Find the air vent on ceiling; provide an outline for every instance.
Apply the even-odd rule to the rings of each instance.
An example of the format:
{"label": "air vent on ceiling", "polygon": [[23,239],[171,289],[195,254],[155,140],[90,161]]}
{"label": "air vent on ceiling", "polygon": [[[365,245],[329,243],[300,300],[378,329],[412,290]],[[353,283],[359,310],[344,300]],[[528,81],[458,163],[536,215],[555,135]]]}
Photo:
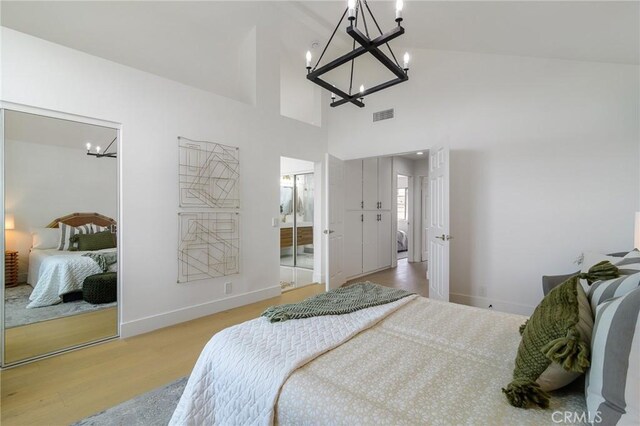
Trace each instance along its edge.
{"label": "air vent on ceiling", "polygon": [[394,109],[392,108],[393,109],[389,109],[373,113],[373,122],[394,118]]}

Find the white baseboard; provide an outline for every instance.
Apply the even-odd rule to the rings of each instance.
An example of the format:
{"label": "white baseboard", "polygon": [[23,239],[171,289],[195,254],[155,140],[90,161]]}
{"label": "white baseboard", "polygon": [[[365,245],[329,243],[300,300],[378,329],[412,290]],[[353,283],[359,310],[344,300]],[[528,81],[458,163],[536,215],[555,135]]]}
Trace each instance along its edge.
{"label": "white baseboard", "polygon": [[488,308],[491,304],[493,309],[499,311],[529,316],[533,313],[535,307],[514,303],[492,298],[466,295],[454,293],[450,293],[450,302],[457,303],[482,308]]}
{"label": "white baseboard", "polygon": [[281,295],[281,287],[278,285],[272,287],[218,300],[184,308],[127,322],[121,324],[120,331],[120,337],[125,338],[130,337],[188,321],[219,312],[271,298]]}

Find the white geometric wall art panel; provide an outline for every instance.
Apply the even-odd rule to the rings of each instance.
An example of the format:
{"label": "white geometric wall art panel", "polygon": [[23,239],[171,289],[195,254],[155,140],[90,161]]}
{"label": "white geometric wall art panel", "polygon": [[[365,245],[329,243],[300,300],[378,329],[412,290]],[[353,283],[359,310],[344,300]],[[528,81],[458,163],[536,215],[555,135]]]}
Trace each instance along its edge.
{"label": "white geometric wall art panel", "polygon": [[239,148],[231,146],[205,141],[196,141],[183,137],[178,137],[179,149],[179,206],[185,208],[233,208],[238,209],[240,205],[239,186]]}
{"label": "white geometric wall art panel", "polygon": [[178,260],[179,264],[178,279],[179,283],[216,278],[240,273],[240,249],[239,214],[235,212],[180,212],[179,217],[179,237]]}

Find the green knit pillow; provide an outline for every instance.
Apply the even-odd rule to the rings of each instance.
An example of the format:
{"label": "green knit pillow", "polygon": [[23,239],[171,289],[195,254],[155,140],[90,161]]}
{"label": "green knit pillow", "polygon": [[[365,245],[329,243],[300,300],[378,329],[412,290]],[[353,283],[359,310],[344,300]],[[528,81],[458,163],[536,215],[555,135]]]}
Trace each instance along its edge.
{"label": "green knit pillow", "polygon": [[586,273],[576,275],[554,289],[543,299],[527,322],[520,327],[522,340],[518,349],[512,381],[506,388],[502,389],[511,405],[521,408],[527,408],[533,404],[545,408],[549,406],[549,392],[567,385],[586,371],[590,364],[590,343],[593,326],[593,318],[588,300],[579,279],[586,279],[591,283],[595,278],[614,277],[618,275],[618,269],[606,261],[595,265]]}
{"label": "green knit pillow", "polygon": [[77,243],[77,250],[82,251],[91,251],[117,247],[116,246],[114,236],[110,231],[105,231],[92,234],[78,234],[73,236],[70,240],[72,243]]}

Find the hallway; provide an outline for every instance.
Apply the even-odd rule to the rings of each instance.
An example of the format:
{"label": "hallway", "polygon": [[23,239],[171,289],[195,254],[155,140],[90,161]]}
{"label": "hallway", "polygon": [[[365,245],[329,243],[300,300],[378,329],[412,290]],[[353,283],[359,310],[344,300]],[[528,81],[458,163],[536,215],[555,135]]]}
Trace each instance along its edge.
{"label": "hallway", "polygon": [[410,263],[406,259],[399,259],[397,267],[388,269],[358,278],[349,281],[344,285],[348,285],[360,282],[369,281],[385,286],[402,289],[413,292],[424,297],[428,297],[428,283],[426,276],[427,262],[418,262]]}

